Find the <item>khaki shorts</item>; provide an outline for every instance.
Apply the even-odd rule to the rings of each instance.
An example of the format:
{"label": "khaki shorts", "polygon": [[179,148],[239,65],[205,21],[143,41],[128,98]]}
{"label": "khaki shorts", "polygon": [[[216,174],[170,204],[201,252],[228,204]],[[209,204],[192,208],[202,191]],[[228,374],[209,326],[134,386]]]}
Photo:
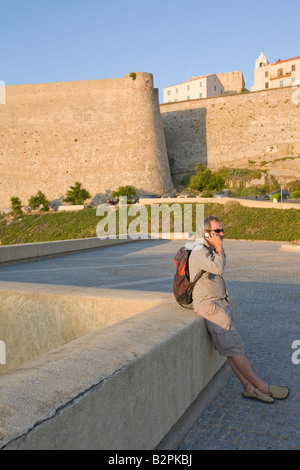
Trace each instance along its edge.
{"label": "khaki shorts", "polygon": [[240,336],[235,327],[234,316],[233,311],[229,302],[225,300],[219,300],[219,301],[206,304],[201,304],[197,309],[196,313],[205,319],[207,328],[214,342],[216,348],[220,355],[228,357],[239,356],[245,354],[244,345]]}

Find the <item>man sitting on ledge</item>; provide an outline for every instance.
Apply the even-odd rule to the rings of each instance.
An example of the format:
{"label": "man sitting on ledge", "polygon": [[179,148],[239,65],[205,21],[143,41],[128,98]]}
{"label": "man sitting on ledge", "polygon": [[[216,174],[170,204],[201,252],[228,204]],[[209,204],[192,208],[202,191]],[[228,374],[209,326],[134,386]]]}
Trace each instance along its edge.
{"label": "man sitting on ledge", "polygon": [[193,280],[201,270],[205,271],[202,277],[197,281],[193,293],[193,305],[195,313],[203,317],[214,342],[216,348],[220,354],[227,357],[228,362],[244,388],[242,396],[246,398],[259,400],[268,403],[273,403],[275,399],[285,399],[289,394],[289,387],[270,385],[260,378],[253,369],[245,353],[243,342],[234,325],[233,312],[229,302],[223,274],[225,266],[226,257],[223,245],[224,230],[221,222],[216,216],[209,216],[204,221],[204,241],[193,248],[189,260],[190,279]]}

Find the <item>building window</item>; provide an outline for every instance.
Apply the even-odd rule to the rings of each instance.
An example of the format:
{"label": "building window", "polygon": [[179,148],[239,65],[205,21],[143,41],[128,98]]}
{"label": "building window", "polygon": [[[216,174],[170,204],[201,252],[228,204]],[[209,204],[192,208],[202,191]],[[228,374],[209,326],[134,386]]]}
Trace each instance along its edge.
{"label": "building window", "polygon": [[190,85],[187,85],[187,90],[191,89],[190,88]]}
{"label": "building window", "polygon": [[269,83],[265,83],[265,88],[268,89],[269,87]]}
{"label": "building window", "polygon": [[281,87],[283,87],[283,80],[280,80],[279,85]]}
{"label": "building window", "polygon": [[187,96],[187,100],[191,99],[190,98],[190,96]]}
{"label": "building window", "polygon": [[278,76],[283,76],[283,68],[279,68],[281,69],[278,69]]}
{"label": "building window", "polygon": [[214,91],[216,91],[216,86],[214,86]]}
{"label": "building window", "polygon": [[268,71],[265,72],[265,77],[268,77]]}
{"label": "building window", "polygon": [[292,85],[296,83],[296,77],[292,77],[291,81]]}
{"label": "building window", "polygon": [[202,98],[202,93],[200,93],[199,98]]}
{"label": "building window", "polygon": [[176,93],[178,93],[178,88],[176,88]]}
{"label": "building window", "polygon": [[167,93],[167,95],[171,95],[171,90],[168,90]]}
{"label": "building window", "polygon": [[200,81],[199,86],[202,87],[202,82],[201,83]]}
{"label": "building window", "polygon": [[223,94],[223,90],[221,88],[221,96]]}
{"label": "building window", "polygon": [[296,71],[296,65],[292,65],[292,71]]}

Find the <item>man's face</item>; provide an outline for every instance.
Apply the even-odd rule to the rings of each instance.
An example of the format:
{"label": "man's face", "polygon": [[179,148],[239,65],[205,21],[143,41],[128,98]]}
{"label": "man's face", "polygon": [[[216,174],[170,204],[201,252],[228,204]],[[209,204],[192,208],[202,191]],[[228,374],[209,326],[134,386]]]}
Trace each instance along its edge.
{"label": "man's face", "polygon": [[[212,220],[210,224],[211,225],[210,232],[211,235],[216,235],[223,239],[224,235],[223,229],[223,225],[221,223],[214,220]],[[215,232],[215,230],[221,230],[221,232]]]}

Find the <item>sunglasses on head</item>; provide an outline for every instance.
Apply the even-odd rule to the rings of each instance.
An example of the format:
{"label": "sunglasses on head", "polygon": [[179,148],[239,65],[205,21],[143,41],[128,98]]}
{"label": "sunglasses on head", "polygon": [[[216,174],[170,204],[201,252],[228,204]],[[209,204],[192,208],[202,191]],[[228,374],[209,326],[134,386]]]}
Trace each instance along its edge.
{"label": "sunglasses on head", "polygon": [[223,232],[224,234],[224,229],[212,229],[208,231],[214,231],[215,233],[219,233]]}

